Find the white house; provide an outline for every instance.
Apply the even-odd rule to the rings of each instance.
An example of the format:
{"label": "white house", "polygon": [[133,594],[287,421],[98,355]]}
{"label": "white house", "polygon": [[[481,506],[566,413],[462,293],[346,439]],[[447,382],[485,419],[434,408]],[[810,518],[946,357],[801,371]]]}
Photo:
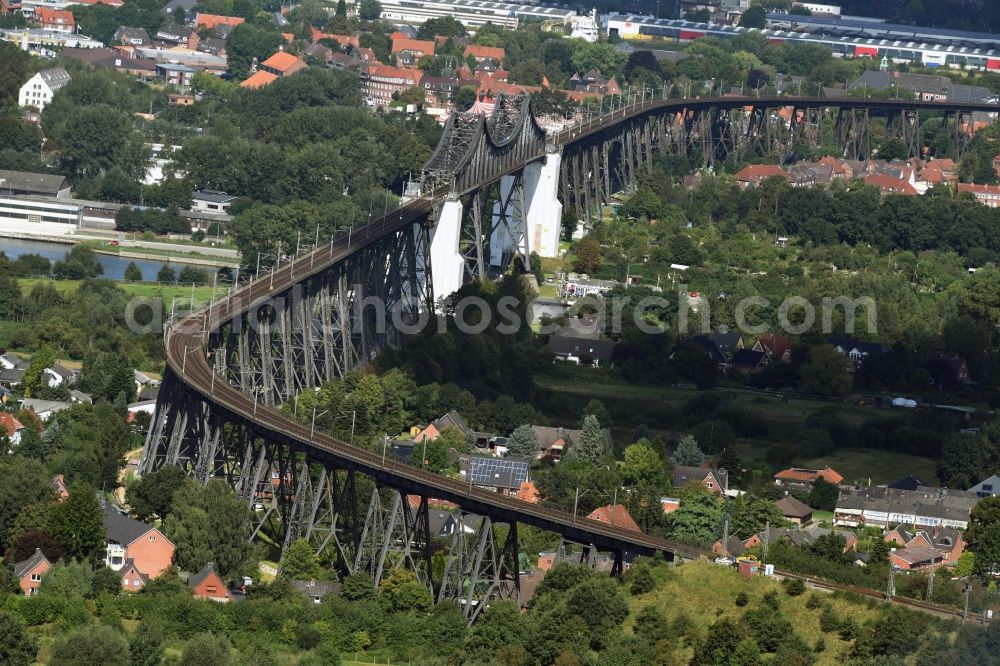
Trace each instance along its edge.
{"label": "white house", "polygon": [[48,387],[53,388],[63,385],[70,385],[74,383],[78,373],[67,368],[57,363],[44,369],[42,376],[43,381],[47,383]]}
{"label": "white house", "polygon": [[969,492],[973,493],[982,498],[1000,495],[1000,475],[995,474],[970,488]]}
{"label": "white house", "polygon": [[213,213],[226,213],[230,205],[237,197],[223,192],[212,190],[200,190],[193,193],[192,210],[195,211]]}
{"label": "white house", "polygon": [[51,101],[55,92],[70,82],[71,78],[65,69],[60,67],[41,70],[33,76],[20,88],[19,103],[21,107],[35,107],[40,111]]}

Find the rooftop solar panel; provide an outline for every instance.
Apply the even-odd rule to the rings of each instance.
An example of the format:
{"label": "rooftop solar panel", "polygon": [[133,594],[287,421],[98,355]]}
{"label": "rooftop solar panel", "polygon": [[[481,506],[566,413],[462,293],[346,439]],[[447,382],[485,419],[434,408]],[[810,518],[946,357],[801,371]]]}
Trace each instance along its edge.
{"label": "rooftop solar panel", "polygon": [[530,463],[526,460],[480,456],[470,456],[469,471],[471,482],[478,486],[484,486],[510,488],[517,488],[528,479],[528,474]]}

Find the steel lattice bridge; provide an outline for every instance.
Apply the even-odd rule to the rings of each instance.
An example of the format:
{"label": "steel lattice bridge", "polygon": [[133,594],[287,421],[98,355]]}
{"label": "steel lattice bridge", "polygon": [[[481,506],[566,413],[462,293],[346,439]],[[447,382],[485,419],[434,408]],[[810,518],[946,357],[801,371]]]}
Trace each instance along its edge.
{"label": "steel lattice bridge", "polygon": [[[545,253],[558,238],[562,205],[571,205],[587,219],[618,189],[632,189],[641,170],[660,154],[682,155],[706,165],[755,153],[792,156],[800,146],[837,143],[845,156],[864,158],[870,154],[869,130],[876,116],[917,156],[921,148],[919,113],[953,130],[959,149],[966,143],[972,114],[997,111],[993,105],[858,99],[770,98],[638,99],[561,133],[547,136],[532,115],[528,96],[501,96],[491,117],[454,114],[423,173],[420,194],[367,225],[344,231],[305,254],[274,266],[270,272],[205,307],[172,321],[165,335],[167,368],[143,452],[142,474],[175,464],[201,482],[221,477],[255,510],[254,536],[263,529],[283,549],[300,537],[328,554],[343,574],[368,572],[377,585],[394,566],[413,569],[438,600],[456,600],[471,620],[495,598],[519,598],[517,528],[520,523],[558,533],[565,542],[582,546],[582,561],[593,562],[597,553],[607,553],[620,573],[627,553],[689,559],[705,555],[700,549],[522,501],[395,461],[307,427],[279,412],[279,405],[372,360],[386,346],[397,345],[410,326],[435,308],[435,295],[446,296],[466,282],[504,271],[515,256],[527,264],[529,252]],[[461,508],[460,525],[453,534],[443,579],[434,580],[428,499],[450,500]]]}

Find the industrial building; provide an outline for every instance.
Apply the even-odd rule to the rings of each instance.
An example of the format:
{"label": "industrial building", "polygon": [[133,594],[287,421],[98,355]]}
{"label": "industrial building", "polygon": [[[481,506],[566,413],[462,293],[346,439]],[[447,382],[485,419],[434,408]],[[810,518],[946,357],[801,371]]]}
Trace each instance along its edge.
{"label": "industrial building", "polygon": [[454,18],[472,30],[488,23],[515,30],[522,21],[553,21],[567,25],[572,17],[578,14],[574,8],[554,5],[536,5],[495,2],[484,0],[383,0],[381,4],[381,18],[389,21],[411,25],[419,25],[430,19],[448,16]]}

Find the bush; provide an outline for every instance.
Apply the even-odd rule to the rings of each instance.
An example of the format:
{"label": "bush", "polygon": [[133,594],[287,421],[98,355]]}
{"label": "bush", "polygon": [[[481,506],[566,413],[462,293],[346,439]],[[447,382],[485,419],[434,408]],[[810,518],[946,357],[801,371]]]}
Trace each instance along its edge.
{"label": "bush", "polygon": [[822,611],[820,618],[820,630],[826,633],[830,633],[839,630],[842,624],[842,620],[836,613],[832,607],[828,606]]}
{"label": "bush", "polygon": [[744,607],[748,605],[749,601],[748,595],[744,592],[741,591],[736,597],[735,602],[736,606],[740,607]]}
{"label": "bush", "polygon": [[780,608],[780,603],[777,592],[772,590],[766,593],[762,598],[762,604],[766,607],[776,611]]}
{"label": "bush", "polygon": [[629,588],[630,592],[633,596],[647,593],[655,589],[655,581],[648,566],[640,566],[635,569]]}
{"label": "bush", "polygon": [[806,603],[806,607],[811,610],[814,610],[823,607],[823,601],[819,595],[819,594],[814,592],[810,596]]}
{"label": "bush", "polygon": [[790,579],[786,579],[783,581],[783,585],[787,594],[792,597],[799,596],[804,593],[806,589],[805,584],[802,580],[795,578]]}

